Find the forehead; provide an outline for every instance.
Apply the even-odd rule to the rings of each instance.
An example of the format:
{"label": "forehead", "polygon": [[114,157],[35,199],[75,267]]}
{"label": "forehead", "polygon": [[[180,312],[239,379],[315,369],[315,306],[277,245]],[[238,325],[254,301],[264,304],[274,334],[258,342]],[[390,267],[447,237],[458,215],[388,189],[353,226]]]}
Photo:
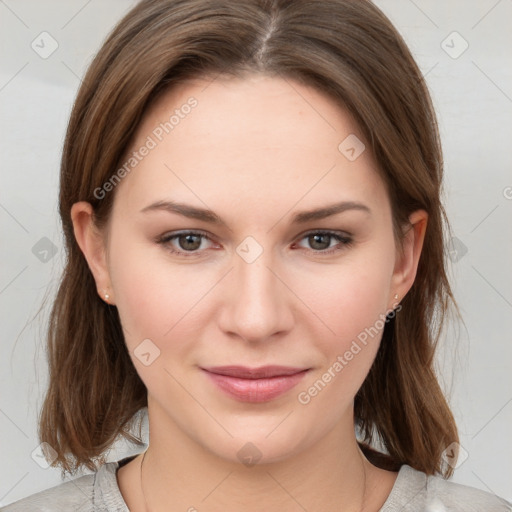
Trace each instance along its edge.
{"label": "forehead", "polygon": [[215,198],[218,205],[229,204],[255,208],[262,199],[278,204],[284,201],[288,206],[306,196],[314,202],[320,200],[356,200],[371,193],[375,200],[382,199],[383,187],[369,151],[365,151],[355,160],[349,160],[339,149],[340,143],[350,137],[362,138],[359,128],[347,111],[332,99],[313,88],[288,79],[257,75],[251,75],[243,79],[224,76],[186,81],[164,92],[145,114],[130,150],[137,151],[152,140],[150,149],[118,187],[117,191],[133,205],[143,207],[149,202],[170,196],[197,200]]}
{"label": "forehead", "polygon": [[[215,77],[190,80],[180,83],[162,95],[147,112],[138,130],[141,135],[148,133],[163,120],[168,120],[177,109],[189,110],[186,106],[192,97],[197,103],[190,113],[180,117],[179,126],[175,125],[172,131],[172,139],[181,142],[186,138],[187,145],[205,146],[215,138],[215,143],[225,145],[232,149],[237,146],[246,150],[251,148],[300,146],[318,147],[319,138],[325,139],[324,147],[331,146],[331,150],[337,150],[339,135],[360,131],[353,119],[342,106],[316,89],[290,79],[254,74],[243,78],[220,75]],[[195,136],[190,139],[191,131]]]}

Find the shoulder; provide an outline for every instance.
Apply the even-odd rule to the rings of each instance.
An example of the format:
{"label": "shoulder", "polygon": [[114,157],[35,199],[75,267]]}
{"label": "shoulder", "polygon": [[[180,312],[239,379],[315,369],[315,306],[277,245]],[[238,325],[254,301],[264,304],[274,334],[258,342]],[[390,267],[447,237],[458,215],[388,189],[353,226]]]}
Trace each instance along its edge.
{"label": "shoulder", "polygon": [[110,462],[100,467],[97,472],[82,476],[24,498],[4,507],[0,508],[0,512],[105,512],[109,511],[122,512],[129,512],[117,484],[116,471],[120,462]]}
{"label": "shoulder", "polygon": [[34,511],[41,512],[80,511],[80,512],[89,510],[88,505],[92,500],[95,475],[90,474],[68,481],[56,486],[42,491],[17,501],[0,509],[3,512],[23,512]]}
{"label": "shoulder", "polygon": [[512,512],[512,504],[505,500],[493,494],[471,487],[446,480],[439,476],[428,476],[424,473],[416,470],[405,464],[400,470],[397,479],[390,495],[380,512],[392,512],[400,510],[402,512],[483,512]]}

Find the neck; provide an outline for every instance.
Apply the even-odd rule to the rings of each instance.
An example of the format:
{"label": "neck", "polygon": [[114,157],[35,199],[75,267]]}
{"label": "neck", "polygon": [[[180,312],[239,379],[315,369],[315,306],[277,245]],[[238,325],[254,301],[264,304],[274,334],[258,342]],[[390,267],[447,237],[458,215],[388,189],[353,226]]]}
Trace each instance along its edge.
{"label": "neck", "polygon": [[[365,508],[365,498],[370,487],[374,469],[363,456],[357,444],[352,419],[341,422],[319,441],[292,455],[277,457],[272,462],[251,464],[248,458],[245,465],[238,460],[234,449],[235,460],[220,457],[186,434],[154,404],[149,404],[148,409],[150,432],[150,445],[144,458],[142,488],[148,512],[169,511],[169,503],[173,504],[173,510],[207,510],[211,512],[228,512],[242,509],[247,512],[260,512],[263,503],[266,512],[275,512],[299,507],[311,512],[315,510],[330,511],[338,510],[360,512]],[[241,447],[244,442],[234,443],[232,438],[227,441]]]}

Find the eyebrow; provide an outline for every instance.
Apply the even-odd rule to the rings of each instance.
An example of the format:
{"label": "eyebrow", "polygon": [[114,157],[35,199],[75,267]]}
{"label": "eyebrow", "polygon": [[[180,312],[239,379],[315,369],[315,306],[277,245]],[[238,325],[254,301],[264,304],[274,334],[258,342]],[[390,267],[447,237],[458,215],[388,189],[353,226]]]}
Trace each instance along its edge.
{"label": "eyebrow", "polygon": [[[208,209],[204,209],[173,201],[167,201],[161,200],[144,207],[141,212],[161,211],[162,210],[181,215],[185,217],[213,224],[226,226],[226,223],[214,212]],[[297,213],[292,217],[292,224],[303,224],[312,221],[324,219],[331,216],[351,210],[357,210],[365,212],[370,215],[372,214],[371,209],[363,203],[351,201],[345,201]]]}

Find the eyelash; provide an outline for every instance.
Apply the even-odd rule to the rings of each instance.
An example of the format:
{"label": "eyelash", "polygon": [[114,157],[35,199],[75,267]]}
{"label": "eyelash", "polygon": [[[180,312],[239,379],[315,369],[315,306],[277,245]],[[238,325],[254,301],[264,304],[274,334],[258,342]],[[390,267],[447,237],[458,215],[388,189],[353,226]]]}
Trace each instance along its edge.
{"label": "eyelash", "polygon": [[[315,254],[322,255],[329,255],[343,250],[349,247],[353,244],[353,239],[349,236],[343,235],[337,232],[324,230],[319,230],[317,231],[310,231],[304,234],[299,240],[315,235],[326,235],[339,241],[341,245],[336,246],[332,248],[324,250],[312,250]],[[199,231],[184,231],[175,233],[162,235],[156,239],[157,244],[167,245],[173,240],[181,236],[192,235],[199,235],[211,241],[211,238],[206,233]],[[171,248],[167,248],[170,253],[185,257],[196,257],[200,255],[200,252],[180,251]]]}

